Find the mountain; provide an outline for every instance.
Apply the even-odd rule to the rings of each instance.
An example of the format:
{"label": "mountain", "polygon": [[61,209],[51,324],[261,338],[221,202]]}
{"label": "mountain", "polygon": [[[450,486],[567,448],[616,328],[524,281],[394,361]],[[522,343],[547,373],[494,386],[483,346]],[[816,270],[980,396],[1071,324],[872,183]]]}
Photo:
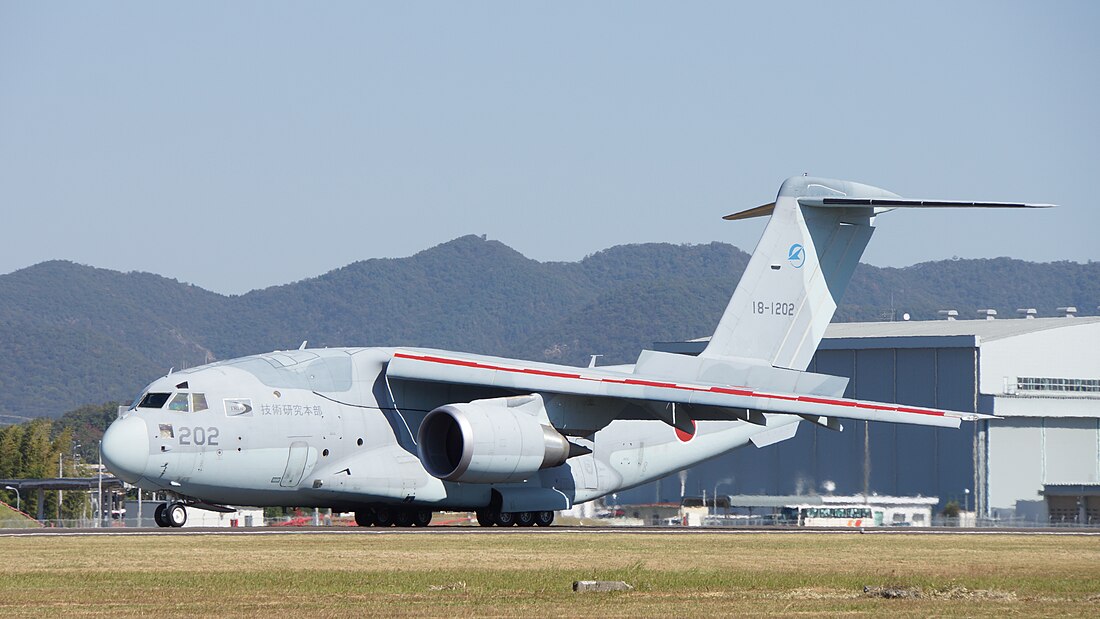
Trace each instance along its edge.
{"label": "mountain", "polygon": [[[367,259],[310,279],[230,297],[148,273],[122,273],[54,260],[0,276],[0,419],[57,415],[86,403],[133,399],[144,385],[170,369],[276,349],[296,348],[304,339],[312,346],[424,346],[583,365],[591,354],[602,354],[601,364],[627,363],[652,342],[710,335],[747,263],[749,255],[727,244],[687,245],[651,244],[613,247],[572,263],[534,262],[502,243],[467,235],[403,259]],[[1003,317],[1013,317],[1018,307],[1037,307],[1041,315],[1055,315],[1056,306],[1076,305],[1083,315],[1095,314],[1100,297],[1100,263],[1060,262],[1041,264],[1001,258],[931,262],[904,268],[880,268],[860,264],[835,319],[839,321],[876,320],[906,311],[915,319],[936,319],[937,309],[957,309],[962,317],[975,316],[976,309],[995,308]]]}

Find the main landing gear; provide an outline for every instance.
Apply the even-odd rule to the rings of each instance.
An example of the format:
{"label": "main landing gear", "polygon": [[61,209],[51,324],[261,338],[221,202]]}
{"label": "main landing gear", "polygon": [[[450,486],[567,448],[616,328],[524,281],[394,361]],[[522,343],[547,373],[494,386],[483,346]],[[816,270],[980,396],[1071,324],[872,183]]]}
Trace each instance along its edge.
{"label": "main landing gear", "polygon": [[159,504],[154,513],[154,520],[159,527],[171,527],[178,528],[184,526],[188,517],[183,503],[177,502]]}
{"label": "main landing gear", "polygon": [[515,525],[523,527],[539,526],[543,527],[550,526],[554,520],[554,511],[520,512],[503,512],[490,509],[476,511],[476,518],[479,525],[483,527],[495,526],[508,527]]}
{"label": "main landing gear", "polygon": [[431,510],[414,508],[410,509],[382,507],[376,508],[365,508],[355,512],[355,521],[358,526],[365,527],[373,526],[384,527],[392,526],[409,527],[426,527],[431,522],[433,514]]}

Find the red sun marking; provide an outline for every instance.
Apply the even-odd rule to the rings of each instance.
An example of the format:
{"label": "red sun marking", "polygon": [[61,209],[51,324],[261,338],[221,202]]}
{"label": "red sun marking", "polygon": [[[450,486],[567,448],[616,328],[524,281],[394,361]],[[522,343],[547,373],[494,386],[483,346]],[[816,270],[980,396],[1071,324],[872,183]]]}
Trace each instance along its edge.
{"label": "red sun marking", "polygon": [[683,442],[689,442],[693,438],[695,434],[697,429],[697,425],[694,419],[691,422],[692,428],[691,432],[686,432],[678,428],[675,428],[675,433],[678,439]]}

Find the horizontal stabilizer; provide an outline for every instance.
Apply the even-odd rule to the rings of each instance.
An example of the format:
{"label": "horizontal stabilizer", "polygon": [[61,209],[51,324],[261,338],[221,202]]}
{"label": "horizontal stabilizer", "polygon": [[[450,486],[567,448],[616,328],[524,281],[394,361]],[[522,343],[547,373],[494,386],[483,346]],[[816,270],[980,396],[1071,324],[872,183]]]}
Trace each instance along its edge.
{"label": "horizontal stabilizer", "polygon": [[728,220],[741,220],[771,215],[776,205],[774,202],[771,203],[748,209],[740,212],[724,216],[723,219]]}
{"label": "horizontal stabilizer", "polygon": [[[899,208],[1050,208],[1056,206],[1052,204],[1041,204],[1002,202],[991,202],[940,200],[907,199],[897,198],[849,198],[827,197],[800,197],[797,202],[803,206],[843,208],[854,207]],[[727,220],[733,216],[726,216]]]}

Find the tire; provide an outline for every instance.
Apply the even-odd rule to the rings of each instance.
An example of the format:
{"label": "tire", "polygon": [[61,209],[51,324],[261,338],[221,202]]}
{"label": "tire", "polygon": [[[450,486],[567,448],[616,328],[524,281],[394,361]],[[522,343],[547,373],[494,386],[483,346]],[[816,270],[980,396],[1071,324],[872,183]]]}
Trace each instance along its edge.
{"label": "tire", "polygon": [[367,527],[374,526],[375,522],[375,515],[373,511],[369,509],[355,511],[355,521],[358,527]]}
{"label": "tire", "polygon": [[185,507],[182,503],[175,502],[168,505],[164,513],[164,520],[172,527],[178,528],[183,527],[187,520],[187,515]]}
{"label": "tire", "polygon": [[394,526],[394,512],[390,508],[384,507],[379,507],[374,510],[375,524],[380,527]]}
{"label": "tire", "polygon": [[516,525],[522,527],[530,527],[536,525],[536,517],[535,513],[527,511],[515,513]]}
{"label": "tire", "polygon": [[492,514],[493,523],[497,526],[504,527],[510,527],[514,525],[516,521],[516,514],[513,512],[497,512],[495,510]]}
{"label": "tire", "polygon": [[155,508],[154,515],[154,520],[157,526],[162,528],[171,526],[167,520],[165,514],[168,504],[166,503],[161,503]]}
{"label": "tire", "polygon": [[556,514],[552,511],[541,511],[535,513],[535,523],[537,526],[544,527],[550,526],[553,522]]}
{"label": "tire", "polygon": [[394,519],[396,526],[403,527],[408,527],[412,525],[414,517],[414,511],[407,509],[401,509],[396,511]]}
{"label": "tire", "polygon": [[429,525],[432,519],[433,513],[431,510],[420,509],[422,510],[415,510],[412,524],[416,527],[425,527]]}
{"label": "tire", "polygon": [[491,517],[491,513],[487,510],[477,510],[475,514],[478,525],[482,527],[490,527],[494,525],[493,521]]}

